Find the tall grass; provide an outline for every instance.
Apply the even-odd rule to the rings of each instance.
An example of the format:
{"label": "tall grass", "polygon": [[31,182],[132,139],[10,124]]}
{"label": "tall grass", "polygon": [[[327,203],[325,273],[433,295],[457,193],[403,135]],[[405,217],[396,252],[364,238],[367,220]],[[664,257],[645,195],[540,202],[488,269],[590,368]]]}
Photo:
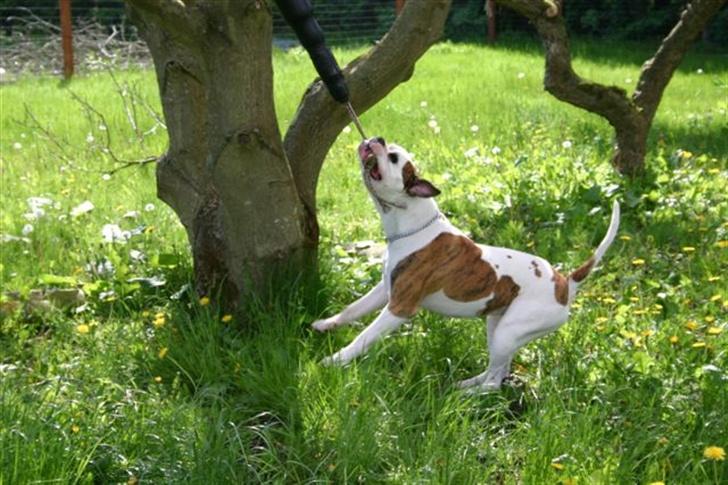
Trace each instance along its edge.
{"label": "tall grass", "polygon": [[[636,181],[621,179],[609,166],[612,130],[603,120],[552,99],[541,87],[543,57],[535,46],[514,42],[496,47],[438,44],[419,63],[413,78],[361,118],[368,132],[401,144],[414,153],[422,174],[441,188],[440,206],[460,228],[484,242],[534,252],[571,269],[589,255],[605,230],[612,198],[624,201],[621,235],[577,299],[570,322],[557,333],[532,343],[516,355],[514,384],[499,393],[464,397],[452,384],[484,369],[487,359],[482,321],[446,319],[425,313],[347,368],[322,368],[317,361],[349,342],[361,327],[343,328],[326,335],[312,333],[308,323],[340,308],[370,288],[382,274],[377,258],[352,249],[351,242],[381,239],[380,223],[361,183],[354,153],[356,131],[343,131],[325,162],[318,190],[322,283],[315,298],[293,281],[253,302],[227,323],[214,304],[202,305],[188,289],[191,266],[184,233],[172,212],[155,198],[154,170],[149,164],[105,175],[118,166],[101,149],[108,131],[115,156],[128,161],[163,152],[167,138],[162,128],[140,139],[130,126],[115,84],[107,73],[79,79],[64,87],[52,78],[29,78],[2,87],[0,233],[28,239],[2,241],[2,322],[0,326],[0,483],[73,482],[312,483],[316,482],[467,483],[720,483],[728,481],[726,463],[703,457],[706,446],[728,447],[728,354],[726,322],[726,193],[728,60],[722,55],[692,52],[668,87],[651,135],[646,176]],[[646,53],[631,45],[586,45],[577,50],[576,69],[584,76],[632,89]],[[276,109],[284,129],[314,71],[302,50],[275,53]],[[34,313],[24,310],[31,289],[80,285],[88,295],[85,308]],[[117,81],[159,110],[153,72],[115,72]],[[100,232],[106,223],[140,231],[125,243],[105,243]],[[72,99],[71,90],[104,114],[106,131]],[[28,197],[49,197],[43,216],[28,219]],[[87,199],[95,209],[74,217],[68,213]],[[142,132],[155,127],[155,118],[145,113],[138,121]],[[138,277],[164,279],[163,287],[128,280]],[[348,48],[335,54],[346,62],[362,52]]]}

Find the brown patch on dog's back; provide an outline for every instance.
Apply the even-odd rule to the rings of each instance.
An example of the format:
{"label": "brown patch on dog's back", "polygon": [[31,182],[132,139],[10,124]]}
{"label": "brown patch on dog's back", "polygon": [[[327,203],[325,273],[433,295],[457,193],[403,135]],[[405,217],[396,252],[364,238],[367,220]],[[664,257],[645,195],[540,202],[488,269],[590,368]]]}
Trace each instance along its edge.
{"label": "brown patch on dog's back", "polygon": [[555,297],[556,301],[562,305],[566,306],[568,303],[568,282],[566,278],[560,273],[554,269],[553,274],[551,281],[555,282]]}
{"label": "brown patch on dog's back", "polygon": [[[457,301],[468,302],[484,298],[496,292],[493,300],[498,300],[501,308],[511,302],[520,289],[510,277],[505,276],[499,280],[491,265],[482,259],[482,251],[467,237],[447,233],[442,233],[426,246],[401,260],[393,270],[391,276],[391,293],[389,308],[392,313],[399,316],[412,316],[423,299],[429,295],[442,290],[447,297]],[[487,306],[485,312],[490,310]]]}
{"label": "brown patch on dog's back", "polygon": [[587,261],[574,271],[570,274],[569,278],[578,283],[585,279],[588,275],[593,267],[595,262],[593,255]]}

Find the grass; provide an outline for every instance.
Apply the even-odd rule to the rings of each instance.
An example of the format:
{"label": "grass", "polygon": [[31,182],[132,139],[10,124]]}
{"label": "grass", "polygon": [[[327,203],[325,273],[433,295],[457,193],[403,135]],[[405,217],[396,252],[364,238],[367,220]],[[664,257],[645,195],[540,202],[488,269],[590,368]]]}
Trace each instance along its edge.
{"label": "grass", "polygon": [[[0,329],[0,483],[71,482],[311,483],[315,482],[466,483],[727,483],[727,463],[702,457],[706,446],[728,447],[728,329],[726,325],[727,108],[728,62],[724,54],[691,52],[665,93],[652,133],[645,177],[635,181],[623,180],[610,169],[611,131],[605,121],[554,100],[541,89],[542,59],[537,47],[513,42],[494,48],[453,44],[437,44],[418,65],[415,76],[362,118],[366,129],[413,150],[423,174],[441,188],[440,205],[457,225],[483,242],[531,251],[572,269],[588,256],[605,231],[612,198],[624,201],[621,234],[579,296],[567,326],[519,351],[513,367],[521,383],[497,393],[466,398],[451,384],[483,370],[487,362],[482,321],[449,320],[425,313],[346,369],[321,368],[316,362],[355,337],[356,327],[321,336],[308,330],[311,320],[340,309],[381,277],[378,261],[350,249],[349,242],[381,238],[380,225],[360,181],[353,150],[358,141],[355,132],[342,133],[331,151],[319,181],[322,283],[316,299],[292,282],[248,305],[230,321],[183,289],[192,271],[184,234],[172,211],[156,200],[153,166],[133,167],[105,177],[115,165],[102,150],[107,132],[118,159],[137,159],[163,152],[167,140],[161,128],[140,140],[130,126],[109,74],[80,77],[65,87],[52,78],[29,78],[2,87],[0,233],[28,238],[0,242],[3,296]],[[575,66],[582,75],[632,89],[646,51],[627,45],[581,45]],[[313,72],[302,51],[275,54],[277,112],[284,128]],[[86,290],[88,302],[78,311],[25,312],[30,290],[77,285]],[[117,81],[158,109],[153,72],[116,72]],[[126,243],[104,243],[100,232],[106,223],[139,232]],[[49,197],[43,216],[29,221],[28,197]],[[71,90],[99,109],[106,120],[85,111],[71,98]],[[139,104],[139,130],[153,129],[155,122]],[[69,212],[87,199],[95,209],[74,217]],[[164,279],[162,287],[128,280],[136,277]],[[353,59],[361,50],[338,50],[340,60]]]}

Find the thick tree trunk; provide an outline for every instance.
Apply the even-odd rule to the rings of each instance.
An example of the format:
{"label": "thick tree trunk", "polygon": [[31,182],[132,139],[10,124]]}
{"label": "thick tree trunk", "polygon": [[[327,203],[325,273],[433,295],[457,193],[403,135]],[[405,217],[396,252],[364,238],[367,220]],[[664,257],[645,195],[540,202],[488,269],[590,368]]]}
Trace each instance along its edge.
{"label": "thick tree trunk", "polygon": [[314,216],[305,210],[297,191],[282,144],[275,113],[272,90],[271,15],[265,2],[254,1],[216,1],[198,5],[195,9],[176,10],[173,3],[149,5],[142,2],[131,2],[133,16],[153,56],[169,137],[169,149],[157,168],[158,194],[177,214],[185,228],[192,248],[198,293],[207,294],[222,288],[226,300],[234,301],[250,282],[255,288],[276,272],[281,265],[313,263],[317,238]]}
{"label": "thick tree trunk", "polygon": [[711,19],[727,1],[725,0],[693,0],[685,8],[678,23],[663,41],[655,55],[643,65],[637,88],[630,98],[622,88],[614,86],[606,86],[582,79],[572,69],[568,35],[561,11],[562,0],[496,0],[500,3],[527,17],[535,26],[544,44],[546,59],[544,88],[559,99],[604,117],[615,129],[615,151],[611,162],[621,174],[636,175],[644,170],[644,161],[649,131],[664,90],[690,46]]}

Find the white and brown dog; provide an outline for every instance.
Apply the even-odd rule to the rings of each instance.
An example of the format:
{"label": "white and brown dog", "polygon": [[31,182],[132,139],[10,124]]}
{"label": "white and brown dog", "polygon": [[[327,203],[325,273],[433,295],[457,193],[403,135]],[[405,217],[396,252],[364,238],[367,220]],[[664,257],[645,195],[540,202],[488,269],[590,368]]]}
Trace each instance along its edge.
{"label": "white and brown dog", "polygon": [[430,182],[418,177],[409,153],[397,145],[386,145],[382,137],[362,142],[358,149],[364,181],[381,216],[388,245],[385,256],[383,278],[371,291],[336,315],[313,323],[313,329],[324,331],[346,324],[377,309],[384,308],[373,322],[348,345],[323,361],[324,364],[344,365],[367,350],[372,344],[411,318],[422,308],[452,317],[475,317],[487,315],[487,333],[489,353],[489,367],[485,372],[459,383],[459,387],[473,387],[477,390],[497,389],[508,374],[512,358],[518,349],[532,340],[555,330],[566,321],[579,284],[599,262],[616,235],[619,223],[619,205],[615,201],[608,231],[593,256],[566,278],[542,258],[515,250],[476,244],[451,224],[441,212],[432,197],[440,193]]}

